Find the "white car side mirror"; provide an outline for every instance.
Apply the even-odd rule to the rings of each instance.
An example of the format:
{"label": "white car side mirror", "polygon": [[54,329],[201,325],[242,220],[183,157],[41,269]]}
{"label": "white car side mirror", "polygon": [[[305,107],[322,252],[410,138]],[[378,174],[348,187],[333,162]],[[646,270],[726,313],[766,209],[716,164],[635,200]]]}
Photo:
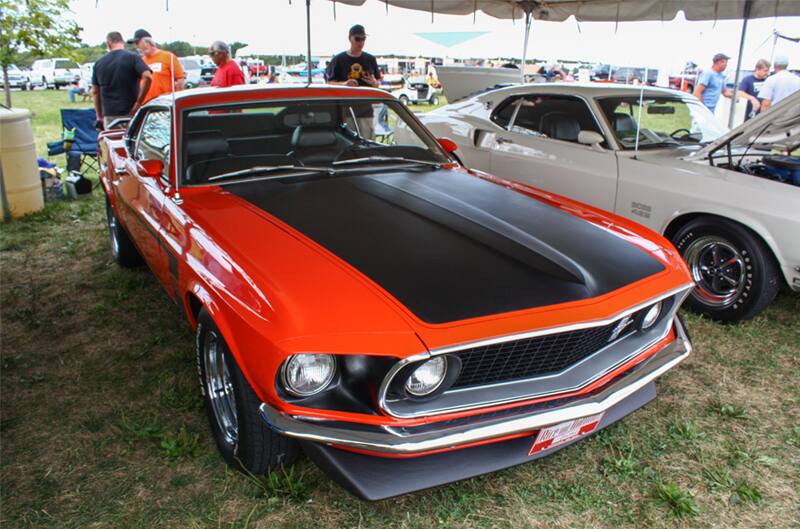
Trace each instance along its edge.
{"label": "white car side mirror", "polygon": [[580,144],[592,146],[595,150],[604,151],[603,147],[601,145],[605,140],[603,136],[597,132],[593,131],[581,130],[578,135],[577,140]]}

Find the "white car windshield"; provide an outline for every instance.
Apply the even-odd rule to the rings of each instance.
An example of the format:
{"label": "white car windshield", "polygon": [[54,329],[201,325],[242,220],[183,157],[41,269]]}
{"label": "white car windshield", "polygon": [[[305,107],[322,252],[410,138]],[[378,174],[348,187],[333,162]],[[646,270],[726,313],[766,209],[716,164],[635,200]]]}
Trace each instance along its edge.
{"label": "white car windshield", "polygon": [[450,161],[447,154],[401,103],[387,100],[258,101],[221,108],[193,109],[184,117],[184,181],[188,184],[201,184],[226,180],[290,173],[294,170],[326,171],[330,174],[342,174],[348,171],[384,170],[391,165],[429,167]]}
{"label": "white car windshield", "polygon": [[635,149],[637,125],[639,129],[638,148],[666,147],[671,145],[707,143],[718,138],[726,132],[709,110],[697,101],[672,97],[659,98],[643,97],[641,110],[638,96],[601,98],[598,102],[623,149]]}

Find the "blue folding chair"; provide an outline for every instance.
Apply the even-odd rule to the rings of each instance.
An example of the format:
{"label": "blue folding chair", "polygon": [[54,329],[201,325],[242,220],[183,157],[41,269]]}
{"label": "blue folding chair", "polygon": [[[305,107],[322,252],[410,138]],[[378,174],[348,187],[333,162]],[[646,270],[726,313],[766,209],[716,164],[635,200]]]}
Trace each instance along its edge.
{"label": "blue folding chair", "polygon": [[66,153],[67,159],[67,167],[71,168],[70,158],[78,158],[77,166],[80,172],[84,172],[84,167],[98,171],[97,150],[97,131],[95,127],[96,114],[94,109],[61,109],[62,129],[70,130],[74,129],[74,136],[71,145],[63,139],[48,143],[48,156]]}

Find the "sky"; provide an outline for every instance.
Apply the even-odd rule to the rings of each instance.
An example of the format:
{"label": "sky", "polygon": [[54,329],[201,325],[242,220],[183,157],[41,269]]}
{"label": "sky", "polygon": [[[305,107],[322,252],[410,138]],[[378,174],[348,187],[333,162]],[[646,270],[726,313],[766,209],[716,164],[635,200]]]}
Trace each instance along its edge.
{"label": "sky", "polygon": [[[87,43],[101,43],[107,31],[118,30],[127,38],[138,28],[146,28],[159,41],[186,40],[195,45],[206,45],[217,39],[246,42],[260,54],[305,54],[306,42],[305,0],[136,0],[135,6],[128,0],[71,0],[75,20],[83,27],[82,38]],[[356,22],[364,25],[368,34],[366,50],[374,54],[405,54],[415,56],[484,57],[522,57],[523,22],[495,19],[480,12],[473,16],[435,15],[432,23],[430,13],[388,7],[388,13],[383,3],[371,1],[359,8],[336,3],[334,19],[334,4],[327,0],[311,0],[312,55],[331,55],[347,48],[347,29]],[[716,52],[722,52],[734,57],[730,65],[735,65],[742,25],[742,21],[686,22],[681,13],[674,21],[613,23],[568,21],[562,22],[534,21],[527,56],[552,62],[559,60],[581,60],[621,65],[657,67],[677,71],[688,59],[705,66]],[[774,31],[800,38],[800,16],[749,20],[742,67],[750,70],[757,59],[771,56]],[[485,32],[472,40],[450,47],[435,44],[415,33],[450,32]],[[800,68],[800,45],[779,39],[775,53],[789,56],[791,68]]]}

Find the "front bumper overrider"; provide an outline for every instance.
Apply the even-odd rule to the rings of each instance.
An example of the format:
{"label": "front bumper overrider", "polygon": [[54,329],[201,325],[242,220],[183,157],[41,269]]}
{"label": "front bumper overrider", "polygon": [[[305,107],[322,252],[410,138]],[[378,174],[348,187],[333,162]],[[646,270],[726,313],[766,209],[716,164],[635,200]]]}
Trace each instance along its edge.
{"label": "front bumper overrider", "polygon": [[504,439],[560,423],[609,411],[650,385],[653,381],[686,358],[693,349],[682,322],[676,317],[673,322],[676,338],[653,355],[593,393],[520,407],[498,414],[477,415],[469,418],[442,422],[440,426],[435,422],[416,427],[370,426],[287,414],[264,402],[260,407],[260,414],[271,428],[281,434],[304,441],[367,452],[388,457],[409,457]]}

